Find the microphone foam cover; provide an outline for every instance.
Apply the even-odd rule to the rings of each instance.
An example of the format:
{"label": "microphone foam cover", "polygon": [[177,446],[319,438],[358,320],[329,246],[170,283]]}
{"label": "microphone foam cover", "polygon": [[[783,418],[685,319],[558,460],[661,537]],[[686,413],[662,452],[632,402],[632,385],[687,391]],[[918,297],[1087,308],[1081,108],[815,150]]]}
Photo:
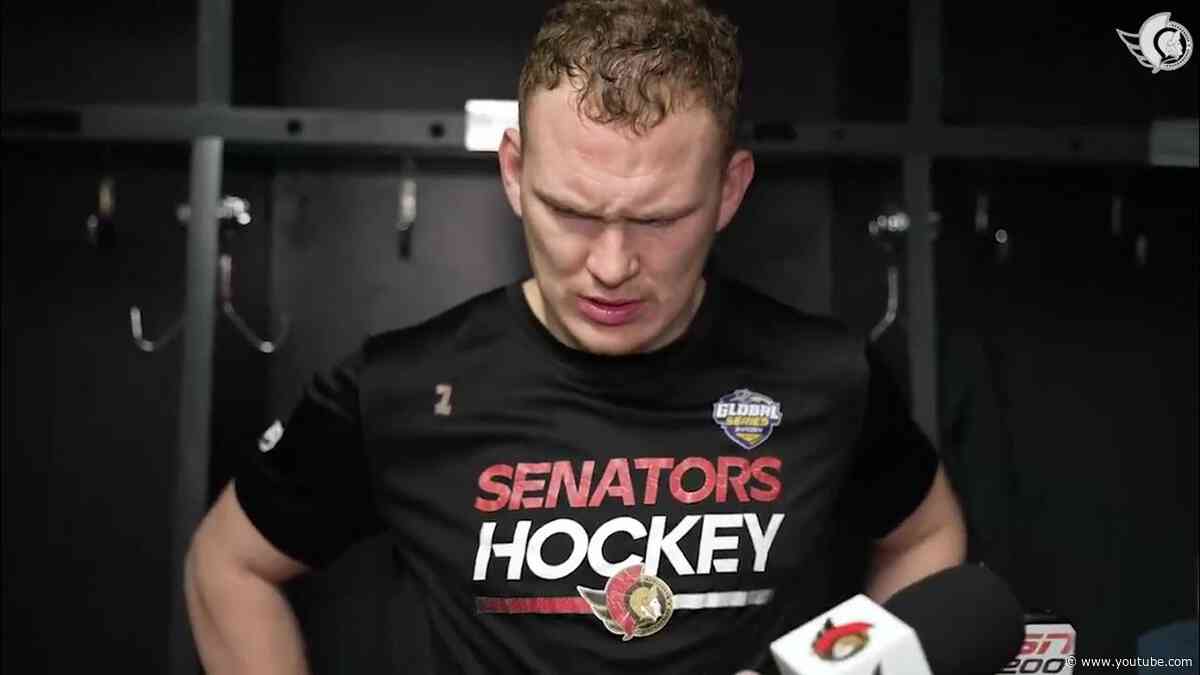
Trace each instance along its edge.
{"label": "microphone foam cover", "polygon": [[1017,653],[1024,638],[1024,613],[1019,603],[1005,582],[986,568],[974,565],[961,565],[938,572],[899,591],[884,603],[883,607],[913,628],[919,638],[931,670],[936,675],[991,675],[1000,671]]}

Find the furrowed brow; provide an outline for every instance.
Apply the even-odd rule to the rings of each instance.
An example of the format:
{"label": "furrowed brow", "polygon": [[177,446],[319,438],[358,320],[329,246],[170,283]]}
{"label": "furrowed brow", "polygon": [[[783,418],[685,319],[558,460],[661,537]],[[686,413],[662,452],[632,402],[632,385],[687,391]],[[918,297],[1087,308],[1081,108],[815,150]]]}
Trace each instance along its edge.
{"label": "furrowed brow", "polygon": [[667,221],[678,220],[686,217],[698,210],[699,204],[691,205],[680,208],[647,212],[633,219],[640,222]]}
{"label": "furrowed brow", "polygon": [[559,196],[551,195],[538,188],[532,188],[535,195],[539,200],[548,205],[555,210],[581,216],[597,218],[601,216],[594,213],[589,209],[580,205],[572,204],[570,199]]}
{"label": "furrowed brow", "polygon": [[[581,205],[573,204],[570,198],[552,195],[539,188],[534,187],[532,190],[538,199],[557,211],[587,218],[604,219],[604,215]],[[652,210],[629,217],[630,221],[645,223],[677,220],[689,216],[700,208],[700,203],[677,208]]]}

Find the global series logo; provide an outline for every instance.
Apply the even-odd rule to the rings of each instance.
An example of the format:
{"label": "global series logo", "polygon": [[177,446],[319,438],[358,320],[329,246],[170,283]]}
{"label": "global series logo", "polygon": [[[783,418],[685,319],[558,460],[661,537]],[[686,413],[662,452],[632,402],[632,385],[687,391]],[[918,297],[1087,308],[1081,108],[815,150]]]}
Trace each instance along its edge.
{"label": "global series logo", "polygon": [[1137,32],[1129,32],[1116,29],[1118,36],[1138,62],[1156,74],[1161,71],[1172,71],[1183,67],[1189,60],[1193,51],[1193,41],[1190,33],[1182,24],[1170,20],[1170,12],[1159,12],[1147,18]]}
{"label": "global series logo", "polygon": [[713,404],[713,421],[724,431],[728,438],[747,450],[751,450],[766,441],[775,427],[782,422],[782,414],[781,405],[766,395],[746,389],[739,389],[722,397]]}

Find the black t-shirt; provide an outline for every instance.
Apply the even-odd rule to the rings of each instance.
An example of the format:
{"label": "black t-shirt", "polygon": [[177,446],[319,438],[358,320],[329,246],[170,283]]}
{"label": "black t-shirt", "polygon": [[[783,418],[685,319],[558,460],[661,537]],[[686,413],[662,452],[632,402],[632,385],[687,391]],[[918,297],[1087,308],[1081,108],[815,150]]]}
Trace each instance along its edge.
{"label": "black t-shirt", "polygon": [[871,364],[863,343],[834,321],[804,314],[740,284],[713,278],[692,324],[682,338],[656,352],[613,358],[574,350],[557,341],[532,314],[517,283],[486,293],[419,325],[373,337],[334,371],[315,378],[280,435],[267,437],[234,484],[241,505],[259,530],[282,551],[317,568],[326,565],[362,537],[385,531],[425,596],[412,609],[429,628],[438,669],[472,672],[725,672],[769,666],[768,642],[839,601],[831,593],[833,535],[840,526],[881,538],[913,511],[928,491],[937,463],[936,453],[911,421],[895,383]]}

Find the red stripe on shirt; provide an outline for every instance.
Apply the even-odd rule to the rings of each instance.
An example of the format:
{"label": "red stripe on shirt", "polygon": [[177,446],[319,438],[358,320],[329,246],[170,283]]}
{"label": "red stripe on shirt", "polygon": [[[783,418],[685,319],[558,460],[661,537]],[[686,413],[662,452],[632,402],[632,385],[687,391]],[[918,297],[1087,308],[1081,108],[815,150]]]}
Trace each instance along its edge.
{"label": "red stripe on shirt", "polygon": [[592,613],[590,606],[586,600],[578,596],[572,597],[476,597],[476,604],[477,612],[483,614],[588,614]]}

